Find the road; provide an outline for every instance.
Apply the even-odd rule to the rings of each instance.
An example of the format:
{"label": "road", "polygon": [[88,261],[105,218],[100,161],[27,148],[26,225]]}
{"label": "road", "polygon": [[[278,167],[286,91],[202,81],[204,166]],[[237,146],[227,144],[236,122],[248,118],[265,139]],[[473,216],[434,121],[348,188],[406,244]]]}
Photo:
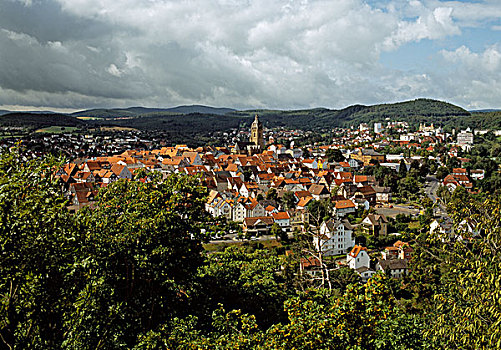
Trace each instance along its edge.
{"label": "road", "polygon": [[436,195],[436,192],[439,186],[439,182],[436,178],[435,176],[427,176],[426,179],[427,183],[424,189],[429,198],[435,203],[437,202],[438,198]]}
{"label": "road", "polygon": [[442,202],[438,197],[436,193],[440,185],[440,181],[434,176],[427,176],[426,179],[427,183],[424,189],[427,195],[433,202],[435,204],[434,209],[434,215],[437,216],[448,217],[446,209]]}

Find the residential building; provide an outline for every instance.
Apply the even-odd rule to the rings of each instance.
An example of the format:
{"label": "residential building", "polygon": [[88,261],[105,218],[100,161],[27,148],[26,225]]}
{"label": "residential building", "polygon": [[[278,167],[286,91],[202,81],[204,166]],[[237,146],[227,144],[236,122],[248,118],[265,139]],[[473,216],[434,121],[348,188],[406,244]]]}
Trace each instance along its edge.
{"label": "residential building", "polygon": [[353,228],[348,220],[337,220],[331,219],[321,224],[319,234],[315,235],[313,239],[313,243],[316,249],[326,256],[345,254],[347,250],[355,245],[355,240],[353,236]]}

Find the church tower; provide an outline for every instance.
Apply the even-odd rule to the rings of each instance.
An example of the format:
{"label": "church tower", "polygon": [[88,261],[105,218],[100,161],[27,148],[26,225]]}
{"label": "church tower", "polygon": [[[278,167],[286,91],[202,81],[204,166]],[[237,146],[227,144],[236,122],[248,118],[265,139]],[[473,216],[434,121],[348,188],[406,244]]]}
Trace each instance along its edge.
{"label": "church tower", "polygon": [[263,128],[263,127],[262,123],[258,120],[258,116],[256,113],[254,122],[252,123],[251,130],[250,142],[257,146],[259,146],[263,151],[264,147]]}

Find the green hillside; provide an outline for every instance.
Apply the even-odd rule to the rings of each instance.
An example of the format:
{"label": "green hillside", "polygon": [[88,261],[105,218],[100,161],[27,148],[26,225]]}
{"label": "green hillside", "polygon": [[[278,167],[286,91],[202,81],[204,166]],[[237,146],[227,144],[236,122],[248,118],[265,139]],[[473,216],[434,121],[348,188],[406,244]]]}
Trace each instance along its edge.
{"label": "green hillside", "polygon": [[205,135],[210,132],[226,130],[240,126],[248,128],[257,113],[265,126],[271,128],[280,127],[315,130],[343,127],[356,126],[361,123],[371,123],[377,121],[395,120],[406,121],[415,126],[423,122],[446,126],[479,127],[476,125],[493,124],[488,122],[491,118],[484,113],[479,113],[473,116],[467,111],[457,106],[444,102],[427,99],[420,99],[416,100],[391,104],[384,104],[371,106],[355,105],[339,110],[332,110],[324,108],[319,108],[303,110],[269,110],[261,109],[230,112],[224,115],[219,115],[204,113],[175,114],[171,111],[157,111],[125,119],[120,119],[101,121],[89,121],[90,123],[132,127],[144,130],[162,130],[174,134],[194,134]]}
{"label": "green hillside", "polygon": [[269,127],[286,126],[297,128],[306,128],[310,129],[343,127],[378,121],[383,121],[387,119],[405,121],[412,123],[427,122],[444,123],[452,117],[467,117],[471,114],[460,107],[444,102],[427,99],[420,99],[400,103],[376,105],[372,106],[355,105],[339,110],[332,110],[319,108],[307,110],[284,111],[274,110],[251,110],[231,113],[231,115],[238,116],[250,116],[258,113],[264,122],[265,121]]}
{"label": "green hillside", "polygon": [[188,106],[181,106],[170,108],[155,108],[137,107],[105,109],[92,109],[73,113],[72,115],[76,117],[99,118],[107,119],[120,118],[135,117],[154,116],[167,114],[168,115],[177,114],[175,115],[184,114],[190,114],[197,113],[217,115],[224,115],[236,110],[229,108],[220,108],[198,105],[190,105]]}
{"label": "green hillside", "polygon": [[75,117],[101,118],[105,119],[109,118],[130,117],[135,117],[139,114],[134,111],[126,109],[93,109],[89,110],[78,112],[71,114]]}
{"label": "green hillside", "polygon": [[[158,112],[130,119],[124,119],[107,121],[106,124],[132,127],[145,130],[150,129],[158,129],[167,130],[175,132],[184,132],[188,133],[209,132],[233,128],[238,127],[241,120],[247,118],[236,118],[229,116],[223,116],[211,114],[190,114],[184,115],[167,112],[162,113]],[[101,123],[99,120],[95,123]]]}
{"label": "green hillside", "polygon": [[40,114],[36,113],[27,113],[20,112],[16,113],[10,113],[0,116],[0,126],[11,126],[33,128],[37,129],[46,127],[55,126],[72,127],[85,126],[86,123],[74,117],[68,115],[52,113],[47,114],[45,113]]}
{"label": "green hillside", "polygon": [[[408,121],[414,128],[421,123],[431,123],[448,128],[501,128],[501,112],[476,112],[472,114],[460,107],[444,102],[427,99],[420,99],[405,102],[369,106],[355,105],[339,110],[320,108],[301,110],[267,110],[261,109],[240,111],[200,106],[183,106],[172,109],[162,109],[135,107],[124,109],[107,109],[83,111],[71,115],[38,113],[10,113],[0,117],[0,126],[25,126],[39,129],[50,126],[113,126],[130,127],[142,130],[159,130],[179,137],[206,136],[215,131],[223,131],[239,127],[249,127],[257,113],[267,128],[281,127],[311,130],[331,129],[337,127],[357,126],[361,123],[385,122],[389,120]],[[192,110],[208,110],[214,113],[183,113]]]}

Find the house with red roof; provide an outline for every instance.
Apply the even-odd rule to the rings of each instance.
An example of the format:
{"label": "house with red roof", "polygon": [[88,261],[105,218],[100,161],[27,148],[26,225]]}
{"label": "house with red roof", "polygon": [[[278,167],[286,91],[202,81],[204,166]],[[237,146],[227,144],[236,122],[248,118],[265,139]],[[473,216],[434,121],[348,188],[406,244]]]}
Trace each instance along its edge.
{"label": "house with red roof", "polygon": [[262,216],[260,217],[248,217],[244,219],[243,224],[243,230],[247,235],[256,236],[264,235],[268,234],[270,229],[274,222],[273,216]]}
{"label": "house with red roof", "polygon": [[287,232],[291,230],[290,220],[290,216],[288,212],[279,212],[277,213],[272,213],[272,216],[274,220],[274,222],[278,224],[282,229],[283,230]]}
{"label": "house with red roof", "polygon": [[355,245],[352,249],[347,255],[346,259],[348,266],[352,269],[356,269],[363,266],[365,267],[369,267],[370,265],[370,258],[366,248],[362,246],[358,245]]}
{"label": "house with red roof", "polygon": [[343,217],[347,215],[356,211],[356,207],[352,200],[340,200],[335,202],[334,211],[335,214],[339,217]]}

